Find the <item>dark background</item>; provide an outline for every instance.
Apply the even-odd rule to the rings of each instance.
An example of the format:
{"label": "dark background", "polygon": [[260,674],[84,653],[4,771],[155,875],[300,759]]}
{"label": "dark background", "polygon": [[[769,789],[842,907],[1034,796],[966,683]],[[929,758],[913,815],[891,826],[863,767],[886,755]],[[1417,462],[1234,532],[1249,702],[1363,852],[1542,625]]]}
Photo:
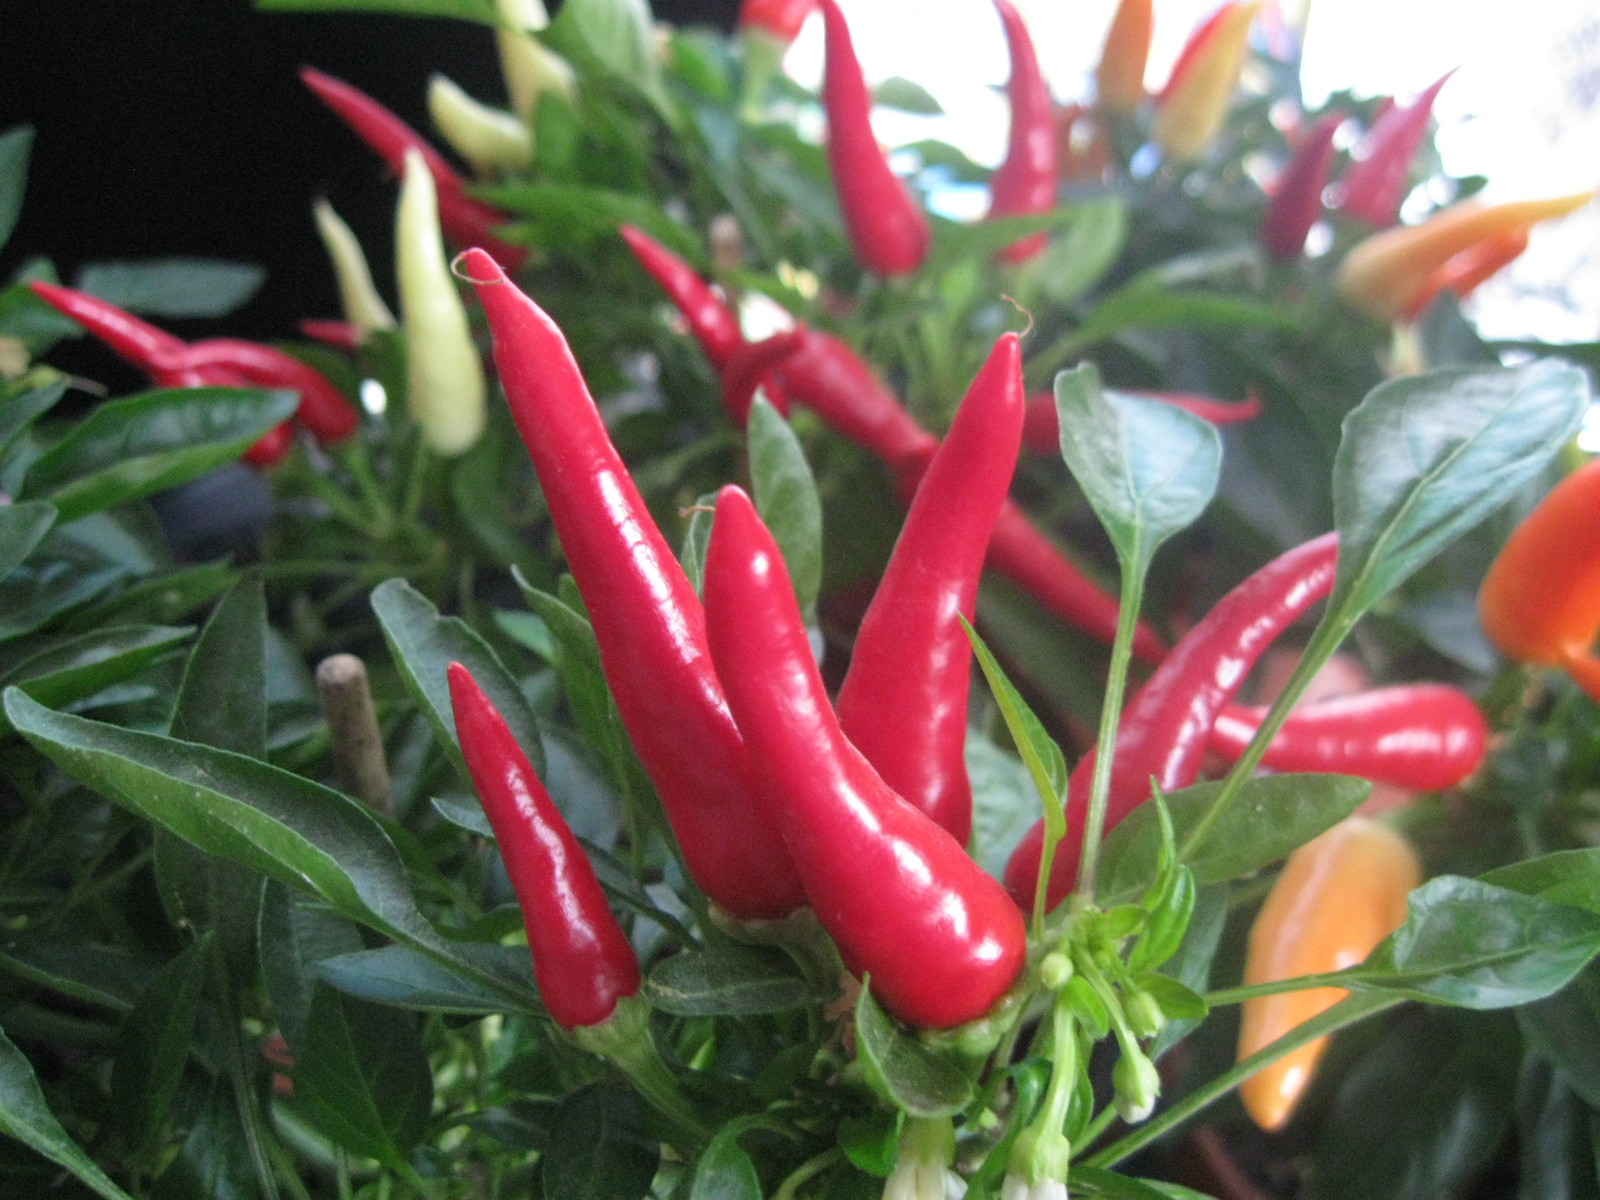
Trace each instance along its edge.
{"label": "dark background", "polygon": [[[467,23],[380,15],[259,13],[248,0],[0,0],[0,130],[27,123],[38,130],[22,218],[0,257],[0,280],[34,255],[51,257],[66,282],[85,261],[202,255],[258,263],[268,270],[267,282],[249,306],[228,320],[226,333],[259,338],[292,337],[299,318],[338,316],[337,289],[310,216],[313,198],[324,195],[356,230],[382,289],[393,303],[390,242],[396,190],[380,162],[298,82],[297,69],[311,64],[355,84],[428,133],[425,94],[430,73],[443,72],[481,100],[504,101],[491,31]],[[732,25],[737,0],[656,0],[655,14],[670,22]],[[172,328],[188,336],[223,333],[214,322]]]}

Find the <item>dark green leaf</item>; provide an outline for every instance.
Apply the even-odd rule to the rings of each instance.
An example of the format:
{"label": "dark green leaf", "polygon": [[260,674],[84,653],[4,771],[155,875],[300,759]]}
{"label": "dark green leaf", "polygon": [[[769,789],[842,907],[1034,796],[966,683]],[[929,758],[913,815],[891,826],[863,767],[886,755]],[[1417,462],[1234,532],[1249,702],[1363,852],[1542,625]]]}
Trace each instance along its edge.
{"label": "dark green leaf", "polygon": [[204,940],[195,942],[165,966],[150,981],[121,1025],[111,1077],[111,1095],[119,1126],[132,1145],[142,1149],[149,1146],[167,1117],[190,1052],[190,1041],[198,1014],[210,947]]}
{"label": "dark green leaf", "polygon": [[1070,1192],[1075,1195],[1103,1196],[1113,1200],[1171,1200],[1175,1196],[1180,1196],[1189,1189],[1175,1193],[1165,1190],[1168,1185],[1145,1181],[1103,1169],[1085,1166],[1074,1166],[1069,1173]]}
{"label": "dark green leaf", "polygon": [[1126,328],[1156,329],[1189,327],[1222,329],[1260,327],[1294,329],[1300,318],[1290,309],[1247,300],[1218,292],[1173,290],[1138,280],[1104,297],[1093,309],[1072,341],[1082,349]]}
{"label": "dark green leaf", "polygon": [[1557,1069],[1567,1085],[1588,1105],[1600,1111],[1600,967],[1592,964],[1581,972],[1571,983],[1546,999],[1520,1007],[1516,1014],[1520,1028],[1530,1047]]}
{"label": "dark green leaf", "polygon": [[294,1074],[296,1101],[323,1132],[345,1148],[405,1171],[406,1157],[423,1135],[433,1098],[433,1077],[412,1015],[359,1000],[328,988],[319,988],[313,995],[306,1037],[306,1053],[297,1056]]}
{"label": "dark green leaf", "polygon": [[[1224,885],[1213,885],[1197,891],[1194,910],[1178,950],[1164,966],[1164,975],[1176,980],[1192,993],[1197,994],[1207,989],[1230,909],[1229,889]],[[1149,1048],[1151,1059],[1157,1059],[1191,1032],[1198,1022],[1163,1010],[1170,1020]]]}
{"label": "dark green leaf", "polygon": [[195,646],[180,685],[171,727],[173,737],[260,758],[266,750],[265,639],[267,616],[264,591],[259,577],[249,576],[242,580],[217,606]]}
{"label": "dark green leaf", "polygon": [[67,385],[63,379],[23,391],[0,402],[0,459],[4,458],[19,435],[41,415],[51,409],[65,393]]}
{"label": "dark green leaf", "polygon": [[312,998],[318,990],[326,988],[316,970],[321,961],[362,950],[361,936],[355,926],[313,903],[306,902],[283,885],[270,882],[263,888],[258,938],[262,975],[279,1029],[294,1057],[308,1053]]}
{"label": "dark green leaf", "polygon": [[1044,293],[1058,305],[1069,305],[1096,285],[1116,261],[1127,241],[1127,213],[1125,203],[1117,197],[1109,196],[1074,207],[1072,219],[1063,231],[1053,238],[1039,261],[1039,275]]}
{"label": "dark green leaf", "polygon": [[53,504],[36,501],[0,506],[0,580],[4,580],[23,562],[42,541],[56,522],[57,512]]}
{"label": "dark green leaf", "polygon": [[[1370,793],[1370,783],[1348,776],[1313,774],[1288,774],[1257,777],[1246,782],[1218,825],[1188,863],[1199,885],[1228,882],[1270,865],[1352,813]],[[1153,805],[1140,805],[1105,837],[1101,869],[1108,897],[1125,897],[1139,892],[1155,875],[1161,844],[1158,815]],[[1165,795],[1179,841],[1203,817],[1223,784],[1208,782]]]}
{"label": "dark green leaf", "polygon": [[651,969],[646,984],[646,995],[657,1010],[685,1016],[752,1015],[784,1011],[825,1002],[836,994],[833,988],[819,989],[803,978],[793,962],[781,953],[719,941],[704,951],[686,951],[661,960]]}
{"label": "dark green leaf", "polygon": [[658,203],[644,196],[608,189],[561,183],[527,182],[484,189],[485,197],[519,219],[519,229],[526,227],[530,240],[539,245],[581,246],[587,243],[615,243],[619,225],[634,225],[682,257],[694,262],[704,258],[704,249],[697,235],[667,214]]}
{"label": "dark green leaf", "polygon": [[733,1122],[719,1130],[692,1165],[687,1178],[673,1193],[673,1200],[763,1200],[761,1185],[751,1158],[738,1144],[738,1136],[748,1128],[747,1122]]}
{"label": "dark green leaf", "polygon": [[35,132],[30,126],[16,126],[0,135],[0,247],[8,241],[21,211],[28,172],[28,164]]}
{"label": "dark green leaf", "polygon": [[1600,1195],[1596,1161],[1589,1135],[1590,1113],[1557,1072],[1535,1054],[1526,1057],[1517,1091],[1519,1187],[1516,1200],[1579,1200]]}
{"label": "dark green leaf", "polygon": [[799,441],[788,424],[768,402],[758,396],[751,409],[748,428],[748,449],[755,506],[780,547],[802,613],[809,617],[814,608],[821,579],[822,563],[822,511],[815,481]]}
{"label": "dark green leaf", "polygon": [[129,1010],[153,971],[148,964],[121,952],[78,941],[68,941],[15,946],[10,953],[0,952],[0,971],[43,987],[79,1002],[104,1008],[122,1015]]}
{"label": "dark green leaf", "polygon": [[169,655],[194,632],[190,627],[131,626],[110,628],[54,641],[1,676],[0,686],[14,686],[48,707],[66,707],[110,686],[141,674],[153,663]]}
{"label": "dark green leaf", "polygon": [[53,500],[65,521],[170,488],[237,458],[263,434],[293,414],[299,398],[292,392],[270,392],[223,388],[190,388],[146,393],[100,405],[73,428],[69,435],[30,466],[19,498]]}
{"label": "dark green leaf", "polygon": [[458,617],[441,617],[436,607],[403,579],[390,579],[373,590],[371,601],[392,655],[410,694],[428,717],[442,747],[448,750],[467,779],[457,740],[446,672],[450,662],[462,662],[505,720],[537,772],[543,769],[537,722],[521,691],[489,645]]}
{"label": "dark green leaf", "polygon": [[1353,986],[1397,992],[1418,999],[1478,1009],[1507,1007],[1545,998],[1566,985],[1600,950],[1600,915],[1457,876],[1440,876],[1428,881],[1409,896],[1407,921],[1350,974]]}
{"label": "dark green leaf", "polygon": [[1170,404],[1101,389],[1097,369],[1087,364],[1056,375],[1055,393],[1063,458],[1110,537],[1125,568],[1142,578],[1160,544],[1199,518],[1215,491],[1221,464],[1221,442],[1215,426]]}
{"label": "dark green leaf", "polygon": [[241,1125],[238,1102],[227,1083],[220,1078],[212,1081],[197,1115],[176,1156],[157,1179],[150,1192],[151,1200],[258,1200],[260,1192],[244,1130]]}
{"label": "dark green leaf", "polygon": [[855,1008],[855,1026],[859,1059],[873,1088],[896,1108],[913,1117],[942,1117],[957,1114],[971,1098],[972,1085],[967,1063],[953,1053],[936,1051],[900,1028],[870,995],[870,979],[863,986]]}
{"label": "dark green leaf", "polygon": [[67,1170],[106,1200],[132,1200],[106,1176],[83,1149],[69,1136],[47,1105],[32,1066],[19,1049],[0,1030],[0,1133],[18,1140]]}
{"label": "dark green leaf", "polygon": [[498,23],[494,0],[255,0],[256,7],[263,11],[293,11],[332,12],[347,11],[377,13],[416,17],[445,17],[490,24]]}
{"label": "dark green leaf", "polygon": [[[475,1014],[505,1011],[506,998],[404,946],[393,945],[373,950],[353,951],[318,961],[317,972],[326,982],[344,993],[377,1003],[422,1010]],[[523,987],[532,988],[531,969],[525,947],[462,945],[457,952],[479,961],[486,971],[521,980]]]}
{"label": "dark green leaf", "polygon": [[540,1167],[545,1197],[605,1197],[609,1200],[641,1200],[648,1193],[659,1162],[659,1145],[645,1134],[637,1102],[632,1095],[597,1084],[574,1093],[563,1101]]}
{"label": "dark green leaf", "polygon": [[86,264],[77,275],[76,288],[128,310],[157,317],[178,318],[218,317],[228,315],[251,300],[265,279],[265,271],[260,266],[217,259],[175,258],[132,262],[107,262]]}
{"label": "dark green leaf", "polygon": [[1540,898],[1549,902],[1600,911],[1600,847],[1555,852],[1494,869],[1480,877],[1482,882]]}
{"label": "dark green leaf", "polygon": [[1335,518],[1340,537],[1339,562],[1330,608],[1363,612],[1463,532],[1477,524],[1533,478],[1576,431],[1590,400],[1584,372],[1553,359],[1513,369],[1451,369],[1379,384],[1345,419],[1333,479]]}
{"label": "dark green leaf", "polygon": [[875,1109],[867,1113],[840,1121],[837,1136],[840,1147],[851,1162],[861,1170],[880,1178],[887,1178],[897,1161],[899,1135],[904,1122],[904,1114],[899,1110]]}

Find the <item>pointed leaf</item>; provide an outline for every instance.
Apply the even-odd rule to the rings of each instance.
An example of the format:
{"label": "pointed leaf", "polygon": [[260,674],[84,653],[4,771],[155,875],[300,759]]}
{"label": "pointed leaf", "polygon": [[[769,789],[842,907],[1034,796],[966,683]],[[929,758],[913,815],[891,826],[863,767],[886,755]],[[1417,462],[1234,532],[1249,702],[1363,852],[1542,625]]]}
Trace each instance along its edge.
{"label": "pointed leaf", "polygon": [[128,262],[103,262],[86,264],[77,275],[76,288],[128,310],[152,316],[173,318],[218,317],[228,315],[249,301],[264,282],[267,273],[257,265],[224,260],[199,258],[175,258]]}
{"label": "pointed leaf", "polygon": [[751,409],[748,427],[748,449],[755,506],[776,540],[788,569],[802,614],[810,616],[815,606],[822,570],[822,511],[816,484],[800,443],[787,421],[766,401],[758,396]]}
{"label": "pointed leaf", "polygon": [[58,512],[53,505],[46,502],[35,501],[0,506],[0,580],[4,580],[23,562],[42,541],[56,522]]}
{"label": "pointed leaf", "polygon": [[117,1052],[111,1075],[111,1098],[119,1127],[135,1148],[148,1148],[166,1121],[189,1055],[205,977],[209,944],[198,940],[161,969],[148,983],[119,1029]]}
{"label": "pointed leaf", "polygon": [[871,996],[870,981],[863,985],[855,1010],[855,1025],[859,1059],[876,1092],[912,1117],[942,1117],[957,1114],[971,1098],[972,1085],[968,1064],[950,1052],[935,1051],[901,1030]]}
{"label": "pointed leaf", "polygon": [[0,135],[0,248],[8,241],[21,211],[27,179],[29,159],[34,138],[34,129],[28,126],[16,126]]}

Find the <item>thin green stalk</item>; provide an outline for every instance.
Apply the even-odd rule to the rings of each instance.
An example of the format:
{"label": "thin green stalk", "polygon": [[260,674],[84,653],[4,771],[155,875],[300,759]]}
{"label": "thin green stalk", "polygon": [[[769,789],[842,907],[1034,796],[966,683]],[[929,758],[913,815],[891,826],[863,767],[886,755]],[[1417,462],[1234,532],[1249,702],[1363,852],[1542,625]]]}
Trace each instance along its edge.
{"label": "thin green stalk", "polygon": [[1352,981],[1350,971],[1336,971],[1304,975],[1252,985],[1213,991],[1205,994],[1204,998],[1209,1007],[1213,1007],[1241,1003],[1257,997],[1323,987],[1348,988]]}
{"label": "thin green stalk", "polygon": [[1226,1094],[1259,1069],[1301,1046],[1401,1004],[1405,998],[1374,993],[1363,993],[1350,996],[1325,1012],[1303,1024],[1196,1090],[1134,1131],[1089,1157],[1085,1165],[1108,1169],[1183,1123]]}
{"label": "thin green stalk", "polygon": [[824,1170],[843,1159],[843,1151],[836,1146],[817,1155],[803,1163],[787,1176],[773,1195],[771,1200],[795,1200],[799,1193],[799,1189]]}
{"label": "thin green stalk", "polygon": [[1078,1140],[1081,1147],[1086,1148],[1093,1145],[1115,1121],[1118,1115],[1114,1105],[1106,1104],[1089,1123],[1080,1135]]}

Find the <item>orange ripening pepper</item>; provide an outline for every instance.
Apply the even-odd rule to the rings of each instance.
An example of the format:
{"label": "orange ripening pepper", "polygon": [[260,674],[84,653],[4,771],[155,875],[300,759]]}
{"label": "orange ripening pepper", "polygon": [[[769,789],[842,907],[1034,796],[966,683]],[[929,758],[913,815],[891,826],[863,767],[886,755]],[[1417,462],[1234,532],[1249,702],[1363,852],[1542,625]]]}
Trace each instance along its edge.
{"label": "orange ripening pepper", "polygon": [[1600,661],[1592,649],[1600,624],[1600,460],[1596,458],[1563,479],[1517,526],[1489,568],[1478,596],[1479,620],[1492,643],[1506,656],[1517,661],[1564,667],[1588,695],[1600,703]]}
{"label": "orange ripening pepper", "polygon": [[1168,81],[1159,96],[1151,134],[1167,158],[1186,163],[1200,157],[1220,129],[1244,64],[1250,29],[1259,6],[1259,0],[1233,0],[1200,25],[1181,52]]}
{"label": "orange ripening pepper", "polygon": [[[1360,816],[1346,819],[1294,852],[1289,858],[1251,927],[1243,983],[1250,986],[1356,966],[1406,919],[1406,895],[1421,882],[1421,865],[1406,839],[1384,824]],[[1308,1085],[1327,1038],[1318,1038],[1262,1068],[1242,1083],[1239,1096],[1249,1116],[1268,1132],[1283,1127]],[[1253,998],[1242,1004],[1238,1059],[1245,1059],[1343,999],[1349,993],[1337,987],[1320,987]]]}
{"label": "orange ripening pepper", "polygon": [[1135,111],[1145,98],[1144,78],[1153,35],[1153,0],[1120,0],[1110,26],[1096,71],[1097,107],[1106,113],[1129,114]]}
{"label": "orange ripening pepper", "polygon": [[1394,228],[1371,236],[1354,247],[1339,266],[1335,281],[1339,293],[1353,306],[1385,320],[1392,320],[1416,309],[1419,298],[1430,295],[1429,288],[1440,286],[1436,275],[1455,258],[1508,235],[1526,231],[1539,222],[1569,214],[1591,201],[1594,192],[1584,192],[1564,196],[1506,203],[1488,206],[1471,199],[1435,214],[1419,225]]}

